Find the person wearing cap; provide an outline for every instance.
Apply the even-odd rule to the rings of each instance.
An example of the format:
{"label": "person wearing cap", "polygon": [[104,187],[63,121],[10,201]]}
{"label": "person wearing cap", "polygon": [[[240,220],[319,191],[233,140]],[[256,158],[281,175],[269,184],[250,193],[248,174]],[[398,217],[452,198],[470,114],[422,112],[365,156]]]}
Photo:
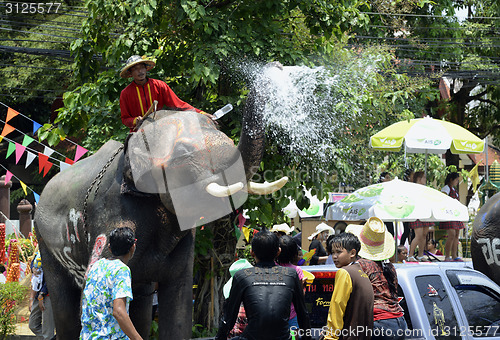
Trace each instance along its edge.
{"label": "person wearing cap", "polygon": [[121,78],[128,78],[132,77],[133,81],[121,92],[120,99],[121,120],[132,132],[137,125],[141,122],[143,117],[156,99],[158,102],[158,110],[164,107],[183,111],[188,110],[195,111],[202,114],[206,113],[179,99],[169,86],[163,81],[147,77],[147,72],[155,67],[155,62],[144,57],[133,55],[126,62],[120,73]]}
{"label": "person wearing cap", "polygon": [[[223,287],[223,294],[225,299],[227,300],[229,296],[232,285],[233,278],[235,273],[243,269],[251,268],[252,266],[248,260],[244,259],[239,259],[230,266],[229,270],[231,277],[226,283]],[[246,314],[243,304],[240,304],[240,306],[235,324],[232,330],[230,331],[229,336],[232,337],[240,336],[243,332],[248,324],[248,320]]]}
{"label": "person wearing cap", "polygon": [[276,233],[278,236],[279,237],[286,235],[290,235],[291,233],[294,229],[294,227],[289,227],[287,223],[283,223],[281,224],[273,225],[273,227],[269,230],[272,232]]}
{"label": "person wearing cap", "polygon": [[288,323],[292,301],[298,317],[298,323],[304,333],[303,340],[311,340],[310,322],[306,310],[303,291],[296,271],[292,268],[279,266],[274,262],[280,252],[279,239],[275,234],[264,229],[253,236],[251,253],[256,263],[254,267],[241,270],[235,273],[231,285],[229,296],[224,306],[223,314],[215,340],[226,340],[228,334],[234,326],[242,301],[245,308],[248,324],[239,339],[254,340],[291,340],[291,335]]}
{"label": "person wearing cap", "polygon": [[407,326],[403,313],[403,310],[399,303],[397,290],[398,284],[397,274],[393,264],[386,260],[390,258],[395,254],[395,245],[393,237],[386,229],[382,220],[376,217],[372,217],[363,225],[351,225],[345,230],[359,237],[361,244],[361,248],[359,254],[361,258],[358,262],[363,270],[368,276],[372,285],[374,296],[374,302],[373,315],[374,319],[372,340],[385,339],[404,339]]}
{"label": "person wearing cap", "polygon": [[310,261],[310,265],[325,264],[328,258],[328,254],[322,244],[323,240],[325,242],[329,235],[334,235],[334,229],[326,224],[327,223],[322,222],[317,226],[315,230],[308,238],[311,242],[309,247],[309,251],[316,248],[316,251],[312,257]]}

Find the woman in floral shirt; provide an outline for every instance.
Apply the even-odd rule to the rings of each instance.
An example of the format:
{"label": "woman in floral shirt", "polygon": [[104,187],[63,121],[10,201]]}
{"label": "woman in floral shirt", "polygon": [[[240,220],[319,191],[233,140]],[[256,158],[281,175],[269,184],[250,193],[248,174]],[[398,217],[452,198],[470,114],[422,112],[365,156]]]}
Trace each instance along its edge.
{"label": "woman in floral shirt", "polygon": [[131,321],[128,312],[129,301],[133,299],[131,285],[131,274],[127,263],[132,257],[136,249],[134,232],[128,227],[113,229],[109,236],[109,248],[114,257],[107,259],[103,258],[94,263],[88,273],[82,300],[82,314],[81,319],[82,329],[80,335],[80,340],[97,339],[105,339],[114,340],[121,339],[142,340]]}

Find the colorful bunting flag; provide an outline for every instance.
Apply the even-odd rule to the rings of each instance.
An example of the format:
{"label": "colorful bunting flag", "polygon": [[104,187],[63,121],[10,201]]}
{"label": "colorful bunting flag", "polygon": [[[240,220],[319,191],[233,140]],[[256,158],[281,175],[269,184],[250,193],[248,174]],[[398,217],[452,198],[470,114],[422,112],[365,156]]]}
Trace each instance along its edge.
{"label": "colorful bunting flag", "polygon": [[72,165],[65,162],[61,161],[59,161],[59,165],[60,169],[61,172],[70,167]]}
{"label": "colorful bunting flag", "polygon": [[74,161],[68,158],[67,159],[66,157],[64,162],[68,164],[73,165],[74,163]]}
{"label": "colorful bunting flag", "polygon": [[54,151],[54,150],[46,146],[44,148],[43,154],[49,157],[51,156]]}
{"label": "colorful bunting flag", "polygon": [[7,116],[6,121],[7,122],[11,119],[18,115],[20,113],[16,111],[9,107],[7,112]]}
{"label": "colorful bunting flag", "polygon": [[48,156],[45,155],[41,153],[38,153],[39,171],[40,174],[45,167],[48,160]]}
{"label": "colorful bunting flag", "polygon": [[6,186],[8,182],[9,182],[13,175],[10,171],[7,170],[6,172],[5,179],[5,184]]}
{"label": "colorful bunting flag", "polygon": [[27,151],[27,156],[25,168],[27,168],[33,161],[36,157],[37,156],[29,151]]}
{"label": "colorful bunting flag", "polygon": [[42,125],[34,121],[33,122],[33,134],[34,136],[36,132]]}
{"label": "colorful bunting flag", "polygon": [[48,172],[52,166],[54,164],[49,161],[47,161],[44,166],[44,170],[43,177],[45,177],[45,176]]}
{"label": "colorful bunting flag", "polygon": [[3,139],[3,136],[0,135],[0,143]]}
{"label": "colorful bunting flag", "polygon": [[38,204],[40,196],[39,197],[39,193],[38,195],[37,193],[33,191],[34,198],[36,203]]}
{"label": "colorful bunting flag", "polygon": [[24,152],[26,148],[26,147],[21,145],[17,143],[15,143],[16,161],[16,163],[17,165]]}
{"label": "colorful bunting flag", "polygon": [[5,124],[1,134],[4,137],[8,135],[8,134],[15,130],[15,128],[6,123]]}
{"label": "colorful bunting flag", "polygon": [[242,227],[242,231],[244,235],[247,242],[249,242],[250,233],[250,229],[246,227]]}
{"label": "colorful bunting flag", "polygon": [[21,181],[19,181],[25,194],[26,197],[27,195],[27,191],[26,187],[27,188],[26,184]]}
{"label": "colorful bunting flag", "polygon": [[77,144],[77,148],[74,161],[78,161],[88,150],[78,145]]}
{"label": "colorful bunting flag", "polygon": [[34,140],[33,138],[27,135],[24,135],[22,145],[26,147],[30,145],[28,144],[31,144]]}
{"label": "colorful bunting flag", "polygon": [[14,143],[9,142],[8,150],[7,151],[6,158],[7,158],[14,152],[16,148]]}

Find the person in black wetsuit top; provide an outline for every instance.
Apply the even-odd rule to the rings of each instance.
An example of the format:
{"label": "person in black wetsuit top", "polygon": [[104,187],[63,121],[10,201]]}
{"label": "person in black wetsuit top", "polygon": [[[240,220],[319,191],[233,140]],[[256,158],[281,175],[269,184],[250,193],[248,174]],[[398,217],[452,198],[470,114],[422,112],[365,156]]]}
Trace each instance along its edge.
{"label": "person in black wetsuit top", "polygon": [[293,268],[277,266],[274,261],[280,252],[278,236],[266,230],[262,230],[253,237],[251,254],[256,262],[254,267],[238,271],[234,275],[229,297],[225,305],[216,340],[226,340],[229,332],[233,327],[236,320],[241,301],[244,306],[248,320],[248,324],[241,336],[232,339],[247,340],[291,340],[291,334],[288,323],[291,303],[293,302],[298,318],[299,329],[294,331],[298,335],[303,335],[301,339],[306,340],[311,339],[310,321],[306,311],[303,292],[297,273]]}

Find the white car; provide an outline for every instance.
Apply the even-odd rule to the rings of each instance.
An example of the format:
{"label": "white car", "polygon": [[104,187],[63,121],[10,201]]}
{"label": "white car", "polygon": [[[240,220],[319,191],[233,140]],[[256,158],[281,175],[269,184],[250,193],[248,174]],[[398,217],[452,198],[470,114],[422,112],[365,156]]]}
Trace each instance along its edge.
{"label": "white car", "polygon": [[[458,262],[426,263],[417,263],[395,264],[398,276],[400,303],[404,310],[408,328],[406,339],[461,339],[500,339],[500,287],[486,276],[472,268],[472,262],[456,263]],[[322,326],[325,326],[331,297],[334,288],[336,268],[333,264],[302,267],[316,276],[313,283],[306,287],[305,299],[307,309],[310,314],[311,324],[314,329],[313,338],[318,339]]]}

